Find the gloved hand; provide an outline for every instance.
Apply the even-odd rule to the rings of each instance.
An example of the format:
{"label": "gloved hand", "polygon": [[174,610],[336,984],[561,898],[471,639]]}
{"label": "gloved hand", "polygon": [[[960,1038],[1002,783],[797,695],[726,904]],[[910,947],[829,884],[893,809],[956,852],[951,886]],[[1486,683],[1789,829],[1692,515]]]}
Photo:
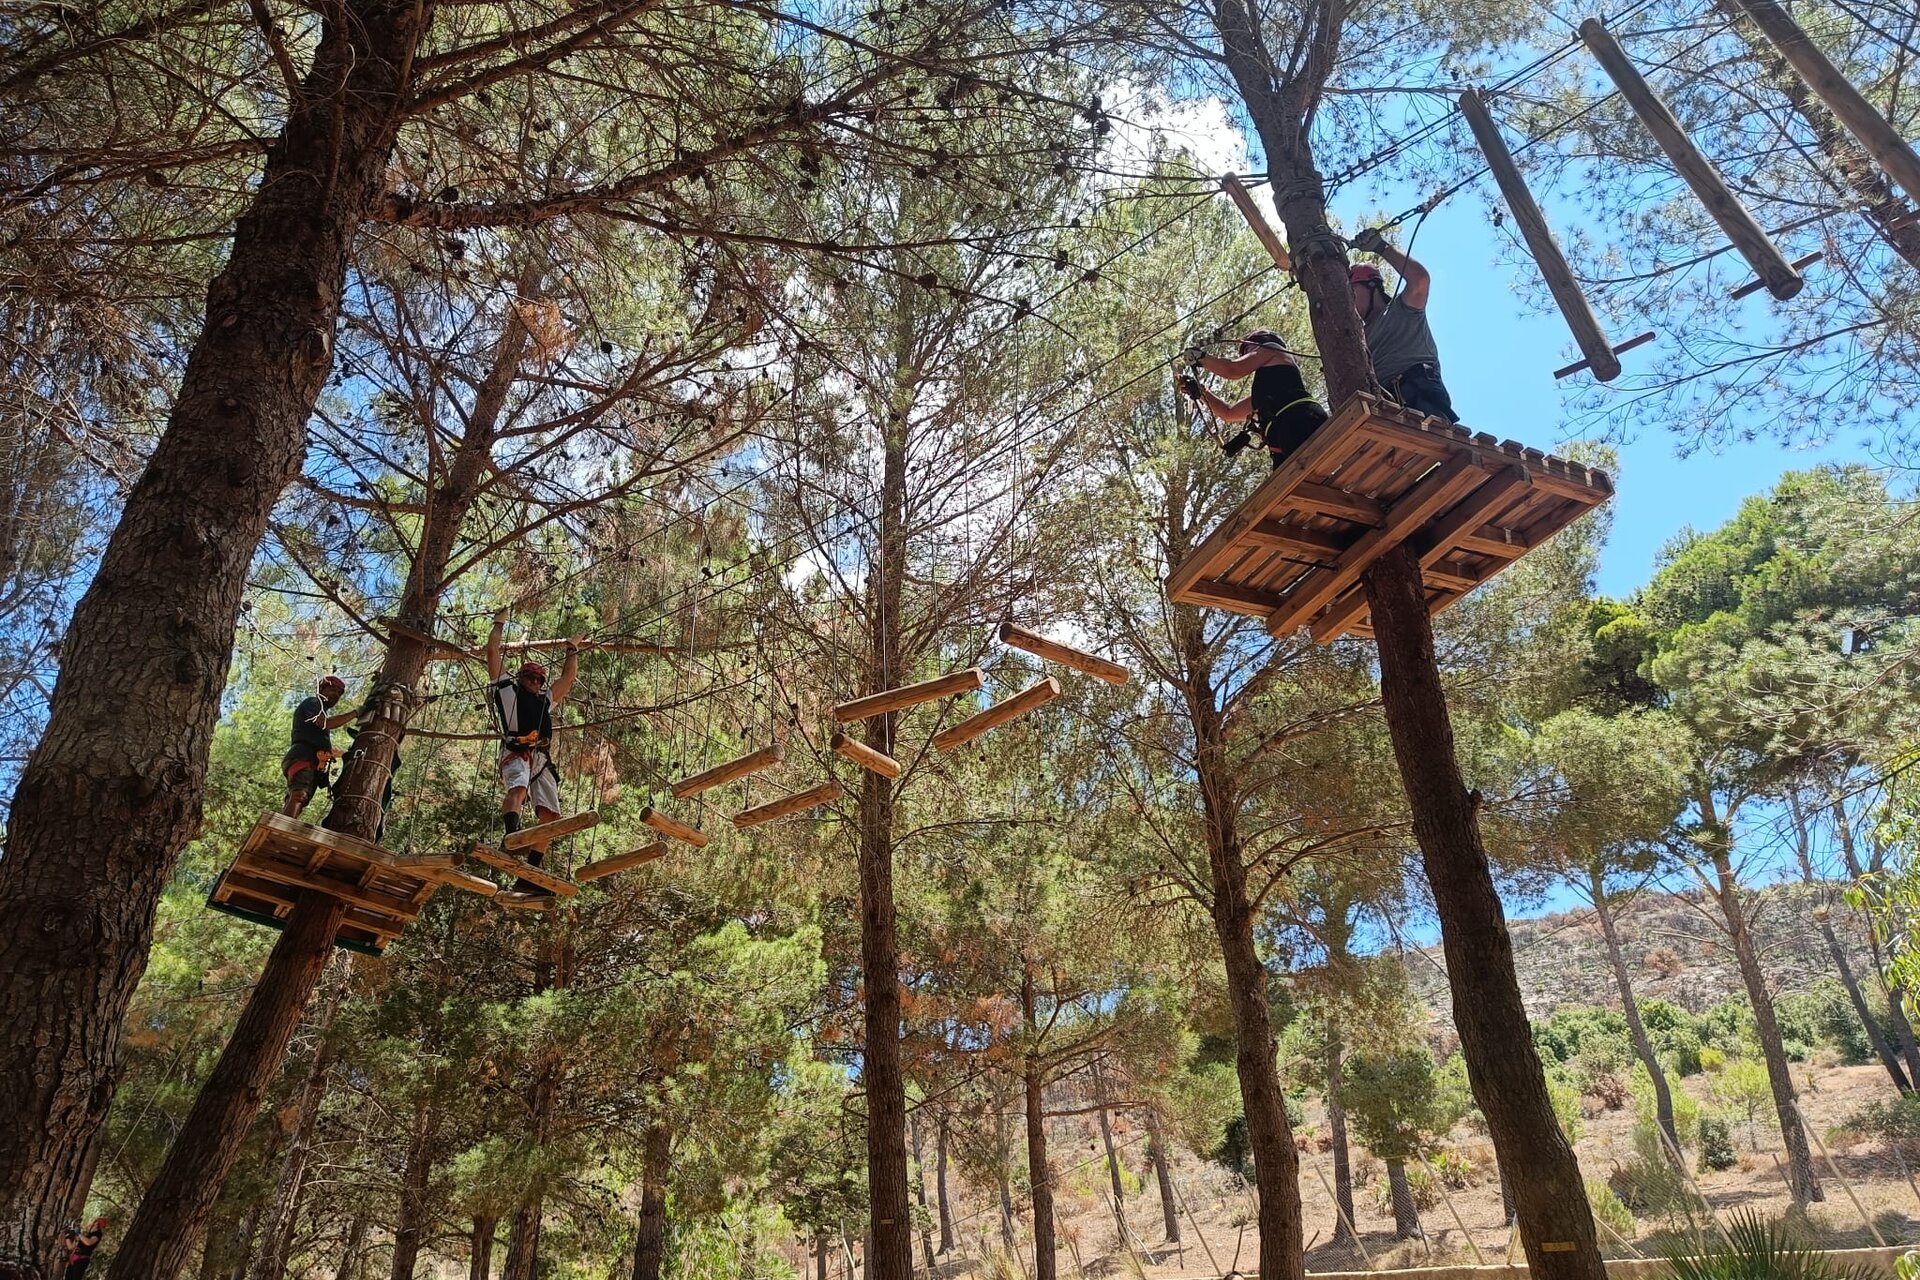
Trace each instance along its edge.
{"label": "gloved hand", "polygon": [[1388,243],[1378,228],[1362,228],[1349,240],[1352,247],[1367,252],[1377,254],[1387,247]]}
{"label": "gloved hand", "polygon": [[1198,347],[1188,347],[1182,353],[1181,362],[1188,365],[1198,365],[1205,356],[1205,352]]}
{"label": "gloved hand", "polygon": [[1182,392],[1191,398],[1198,399],[1202,392],[1202,388],[1197,378],[1190,375],[1181,375],[1178,380],[1178,384]]}

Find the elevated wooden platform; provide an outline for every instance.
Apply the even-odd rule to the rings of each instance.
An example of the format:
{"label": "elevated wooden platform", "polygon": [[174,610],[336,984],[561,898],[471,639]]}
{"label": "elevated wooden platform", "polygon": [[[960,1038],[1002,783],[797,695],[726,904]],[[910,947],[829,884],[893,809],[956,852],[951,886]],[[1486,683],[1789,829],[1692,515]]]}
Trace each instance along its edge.
{"label": "elevated wooden platform", "polygon": [[1261,617],[1276,637],[1305,624],[1322,644],[1345,634],[1372,635],[1360,577],[1383,553],[1409,542],[1420,556],[1430,612],[1437,614],[1612,495],[1612,483],[1604,473],[1429,417],[1369,395],[1354,396],[1174,569],[1166,585],[1173,601]]}
{"label": "elevated wooden platform", "polygon": [[336,937],[337,946],[378,954],[413,921],[456,864],[451,855],[398,855],[364,840],[270,812],[261,817],[209,895],[209,905],[239,917],[279,928],[291,911],[302,889],[315,889],[346,901],[349,909]]}

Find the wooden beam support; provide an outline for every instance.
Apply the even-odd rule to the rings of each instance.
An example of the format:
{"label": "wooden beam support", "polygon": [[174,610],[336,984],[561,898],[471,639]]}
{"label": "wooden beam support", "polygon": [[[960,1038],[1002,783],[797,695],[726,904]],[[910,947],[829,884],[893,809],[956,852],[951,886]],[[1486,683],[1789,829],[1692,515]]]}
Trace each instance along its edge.
{"label": "wooden beam support", "polygon": [[672,784],[671,791],[674,798],[683,800],[710,789],[777,765],[785,760],[785,752],[783,743],[776,742],[771,745],[721,764]]}
{"label": "wooden beam support", "polygon": [[1280,271],[1291,271],[1291,262],[1288,250],[1236,175],[1227,173],[1221,180],[1221,185],[1236,206]]}
{"label": "wooden beam support", "polygon": [[1310,633],[1316,643],[1329,643],[1349,630],[1369,609],[1364,586],[1357,582],[1334,601],[1322,615],[1311,624]]}
{"label": "wooden beam support", "polygon": [[502,849],[512,851],[537,846],[597,825],[599,818],[597,812],[586,811],[573,815],[561,818],[506,834],[502,841]]}
{"label": "wooden beam support", "polygon": [[578,887],[564,878],[552,874],[541,868],[480,843],[476,843],[469,852],[470,857],[501,870],[509,872],[554,894],[565,897],[572,897],[578,894]]}
{"label": "wooden beam support", "polygon": [[656,860],[668,854],[669,848],[665,841],[657,841],[650,845],[589,863],[579,868],[575,874],[575,882],[586,883]]}
{"label": "wooden beam support", "polygon": [[1457,539],[1455,549],[1505,560],[1517,560],[1532,549],[1533,544],[1517,531],[1493,525],[1486,525]]}
{"label": "wooden beam support", "polygon": [[1001,623],[998,633],[1001,642],[1117,686],[1125,684],[1129,678],[1130,672],[1122,665],[1050,639],[1005,620]]}
{"label": "wooden beam support", "polygon": [[1910,199],[1920,200],[1920,158],[1892,124],[1861,95],[1775,0],[1731,0],[1780,52],[1796,74],[1826,105],[1890,178],[1904,189]]}
{"label": "wooden beam support", "polygon": [[799,793],[743,811],[732,818],[733,826],[743,829],[814,808],[831,802],[842,794],[842,788],[838,782],[828,782]]}
{"label": "wooden beam support", "polygon": [[1714,165],[1698,150],[1665,103],[1657,96],[1598,18],[1588,18],[1579,26],[1579,34],[1640,120],[1706,209],[1775,298],[1784,301],[1796,296],[1805,283],[1730,189]]}
{"label": "wooden beam support", "polygon": [[884,691],[835,706],[832,710],[833,720],[842,723],[854,722],[981,688],[985,682],[980,668],[969,668],[914,684]]}
{"label": "wooden beam support", "polygon": [[1458,102],[1545,282],[1595,377],[1604,382],[1619,376],[1621,365],[1545,218],[1529,190],[1478,90],[1470,89],[1460,93]]}
{"label": "wooden beam support", "polygon": [[1285,603],[1285,597],[1273,592],[1210,580],[1206,580],[1186,587],[1186,595],[1199,598],[1202,603],[1244,613],[1253,608],[1269,612]]}
{"label": "wooden beam support", "polygon": [[1312,508],[1323,514],[1359,523],[1378,524],[1385,518],[1386,506],[1375,499],[1314,482],[1306,482],[1295,486],[1292,495],[1294,505]]}
{"label": "wooden beam support", "polygon": [[1361,576],[1367,566],[1387,550],[1414,535],[1426,521],[1484,481],[1486,474],[1474,465],[1474,455],[1463,453],[1431,472],[1391,508],[1384,523],[1358,538],[1331,568],[1304,581],[1285,597],[1283,604],[1269,615],[1266,625],[1269,635],[1282,636],[1305,622]]}
{"label": "wooden beam support", "polygon": [[1502,470],[1421,534],[1417,544],[1421,569],[1428,569],[1449,554],[1460,549],[1460,540],[1479,528],[1530,487],[1531,477],[1523,466],[1513,465]]}
{"label": "wooden beam support", "polygon": [[696,828],[680,822],[658,811],[653,806],[646,806],[641,812],[640,819],[643,823],[669,837],[689,844],[696,848],[704,848],[709,842],[709,837]]}
{"label": "wooden beam support", "polygon": [[251,861],[239,869],[241,874],[300,889],[310,889],[326,893],[351,905],[394,921],[409,922],[417,916],[418,907],[391,899],[378,898],[337,881],[304,875],[297,869],[265,861]]}
{"label": "wooden beam support", "polygon": [[1052,677],[1046,677],[1022,691],[934,735],[931,741],[936,750],[944,752],[964,744],[1050,701],[1060,693],[1060,684]]}
{"label": "wooden beam support", "polygon": [[1248,531],[1243,540],[1249,544],[1307,557],[1314,562],[1329,564],[1341,554],[1351,542],[1352,538],[1342,538],[1320,530],[1310,529],[1273,519],[1265,519]]}
{"label": "wooden beam support", "polygon": [[830,741],[830,749],[838,755],[878,775],[891,780],[899,777],[903,770],[901,764],[891,756],[850,738],[843,731],[835,731]]}

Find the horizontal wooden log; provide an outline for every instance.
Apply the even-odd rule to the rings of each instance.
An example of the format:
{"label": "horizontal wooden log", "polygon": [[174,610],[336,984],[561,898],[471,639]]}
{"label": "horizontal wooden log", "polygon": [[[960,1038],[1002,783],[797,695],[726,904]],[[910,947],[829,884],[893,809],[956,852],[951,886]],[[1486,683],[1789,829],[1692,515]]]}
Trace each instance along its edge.
{"label": "horizontal wooden log", "polygon": [[1358,620],[1368,612],[1369,607],[1363,583],[1356,583],[1332,603],[1324,613],[1311,624],[1310,633],[1316,643],[1330,643],[1351,629]]}
{"label": "horizontal wooden log", "polygon": [[554,900],[553,895],[534,893],[523,891],[501,891],[491,900],[498,906],[517,910],[544,911],[552,905]]}
{"label": "horizontal wooden log", "polygon": [[596,812],[586,811],[573,815],[564,817],[509,833],[502,839],[502,847],[509,851],[541,846],[554,840],[597,825],[599,818]]}
{"label": "horizontal wooden log", "polygon": [[1376,499],[1315,482],[1305,482],[1296,486],[1291,495],[1291,505],[1312,509],[1323,514],[1360,523],[1377,524],[1384,518],[1386,506]]}
{"label": "horizontal wooden log", "polygon": [[878,775],[891,780],[899,777],[902,772],[902,765],[892,757],[878,750],[849,738],[844,732],[836,731],[830,741],[830,749],[842,757]]}
{"label": "horizontal wooden log", "polygon": [[1001,642],[1117,686],[1126,683],[1130,675],[1129,670],[1120,664],[1048,638],[1008,621],[1001,623],[998,634]]}
{"label": "horizontal wooden log", "polygon": [[1504,469],[1420,534],[1416,544],[1422,569],[1427,568],[1460,548],[1460,541],[1501,511],[1530,486],[1531,478],[1523,466],[1515,465]]}
{"label": "horizontal wooden log", "polygon": [[[1731,291],[1730,298],[1734,300],[1740,300],[1769,287],[1765,280],[1757,278]],[[1795,271],[1800,271],[1820,261],[1824,256],[1823,252],[1817,251],[1804,255],[1790,264]]]}
{"label": "horizontal wooden log", "polygon": [[575,873],[575,882],[586,883],[657,860],[668,853],[669,847],[665,841],[657,841],[650,845],[589,863],[579,868]]}
{"label": "horizontal wooden log", "polygon": [[780,764],[785,760],[784,744],[776,742],[768,746],[713,767],[672,784],[671,792],[676,799],[686,799],[710,789]]}
{"label": "horizontal wooden log", "polygon": [[1047,677],[1024,690],[934,735],[931,741],[936,750],[944,752],[962,745],[1046,703],[1060,694],[1060,684],[1052,677]]}
{"label": "horizontal wooden log", "polygon": [[242,874],[296,888],[311,889],[329,894],[353,906],[387,919],[389,924],[409,922],[418,915],[418,906],[410,902],[377,896],[330,878],[305,875],[299,869],[265,861],[251,861],[234,869]]}
{"label": "horizontal wooden log", "polygon": [[1245,614],[1266,613],[1280,606],[1286,598],[1273,592],[1205,579],[1185,588],[1184,596],[1194,602]]}
{"label": "horizontal wooden log", "polygon": [[[1612,348],[1615,355],[1622,354],[1653,340],[1656,336],[1655,331],[1647,331],[1626,340]],[[1553,376],[1557,379],[1563,379],[1588,367],[1588,360],[1584,359],[1555,370]]]}
{"label": "horizontal wooden log", "polygon": [[499,892],[500,886],[493,880],[453,868],[449,868],[436,873],[436,879],[449,887],[485,897],[493,897]]}
{"label": "horizontal wooden log", "polygon": [[842,794],[842,788],[838,782],[828,782],[799,793],[743,811],[731,818],[735,828],[744,829],[830,803]]}
{"label": "horizontal wooden log", "polygon": [[833,720],[843,723],[858,721],[981,688],[985,680],[979,668],[968,668],[921,682],[879,692],[833,707]]}
{"label": "horizontal wooden log", "polygon": [[1227,174],[1221,180],[1221,184],[1275,264],[1282,271],[1292,271],[1289,251],[1244,186],[1235,174]]}
{"label": "horizontal wooden log", "polygon": [[577,896],[578,887],[569,881],[484,844],[476,843],[469,853],[469,857],[501,870],[509,872],[552,893],[566,897]]}
{"label": "horizontal wooden log", "polygon": [[1248,531],[1244,539],[1247,543],[1309,558],[1317,563],[1330,563],[1341,554],[1352,541],[1352,536],[1341,537],[1322,531],[1268,519],[1261,522]]}
{"label": "horizontal wooden log", "polygon": [[640,819],[644,824],[672,838],[689,844],[696,848],[704,848],[709,842],[709,837],[696,828],[680,822],[658,811],[653,806],[646,806],[641,812]]}

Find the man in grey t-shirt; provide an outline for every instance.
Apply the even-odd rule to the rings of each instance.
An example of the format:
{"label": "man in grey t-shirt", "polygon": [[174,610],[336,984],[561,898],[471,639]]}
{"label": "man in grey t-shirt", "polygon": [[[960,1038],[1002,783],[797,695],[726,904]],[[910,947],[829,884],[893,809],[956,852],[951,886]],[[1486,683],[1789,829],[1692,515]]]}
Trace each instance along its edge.
{"label": "man in grey t-shirt", "polygon": [[1353,247],[1380,255],[1401,274],[1401,291],[1389,299],[1379,268],[1358,263],[1350,268],[1349,277],[1353,306],[1363,323],[1376,378],[1394,399],[1418,412],[1459,422],[1441,375],[1437,349],[1425,315],[1431,276],[1420,263],[1388,244],[1376,229],[1365,229],[1352,238]]}

